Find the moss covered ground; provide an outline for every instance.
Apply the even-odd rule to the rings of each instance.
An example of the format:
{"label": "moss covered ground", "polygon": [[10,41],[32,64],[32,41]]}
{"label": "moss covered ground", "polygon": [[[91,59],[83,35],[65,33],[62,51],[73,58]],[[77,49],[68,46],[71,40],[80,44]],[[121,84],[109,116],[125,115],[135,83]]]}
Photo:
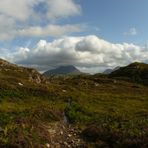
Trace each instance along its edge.
{"label": "moss covered ground", "polygon": [[[0,77],[0,147],[45,147],[45,144],[49,142],[48,140],[50,136],[45,127],[46,124],[63,120],[63,113],[65,113],[71,125],[78,127],[82,130],[81,136],[86,142],[86,147],[148,147],[148,87],[120,80],[115,80],[103,75],[85,76],[70,76],[54,78],[49,78],[49,83],[44,83],[38,84],[26,81],[24,77],[9,75],[5,76],[1,74]],[[21,86],[18,84],[20,81],[23,85]]]}

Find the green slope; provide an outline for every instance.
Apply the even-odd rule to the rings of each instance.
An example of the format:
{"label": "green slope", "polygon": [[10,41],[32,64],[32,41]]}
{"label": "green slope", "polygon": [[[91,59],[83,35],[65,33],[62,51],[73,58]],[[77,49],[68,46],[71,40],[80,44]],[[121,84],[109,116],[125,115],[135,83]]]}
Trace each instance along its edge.
{"label": "green slope", "polygon": [[[53,78],[46,79],[35,70],[16,66],[9,63],[5,65],[1,64],[0,79],[0,147],[46,147],[46,143],[51,143],[50,138],[51,136],[46,127],[49,123],[55,123],[59,122],[61,124],[64,117],[63,112],[67,117],[70,125],[75,127],[74,130],[80,129],[79,137],[85,142],[85,147],[148,147],[148,137],[147,133],[148,125],[148,87],[141,85],[120,80],[115,80],[104,75],[84,76],[77,76]],[[41,81],[37,81],[40,77]],[[22,86],[18,83],[24,84]]]}

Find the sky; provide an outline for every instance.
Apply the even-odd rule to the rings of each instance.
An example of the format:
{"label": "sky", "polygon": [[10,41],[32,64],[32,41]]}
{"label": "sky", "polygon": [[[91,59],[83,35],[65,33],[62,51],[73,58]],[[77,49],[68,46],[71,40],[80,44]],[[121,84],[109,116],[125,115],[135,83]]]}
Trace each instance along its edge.
{"label": "sky", "polygon": [[108,68],[113,68],[117,66],[124,66],[135,61],[148,63],[148,28],[147,30],[148,22],[148,0],[18,0],[6,0],[4,1],[0,1],[0,57],[14,63],[21,65],[35,68],[41,71],[45,71],[61,65],[73,65],[85,72],[95,73],[100,72]]}

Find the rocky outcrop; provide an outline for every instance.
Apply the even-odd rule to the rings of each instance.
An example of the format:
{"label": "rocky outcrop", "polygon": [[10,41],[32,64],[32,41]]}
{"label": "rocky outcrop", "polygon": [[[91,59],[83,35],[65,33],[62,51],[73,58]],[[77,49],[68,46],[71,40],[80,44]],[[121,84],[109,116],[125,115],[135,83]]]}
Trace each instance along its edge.
{"label": "rocky outcrop", "polygon": [[36,70],[35,69],[31,69],[27,68],[26,70],[27,70],[29,75],[28,78],[29,81],[32,82],[39,84],[42,83],[47,83],[47,79]]}
{"label": "rocky outcrop", "polygon": [[21,67],[23,66],[18,66],[14,64],[8,62],[2,59],[0,59],[0,68],[1,76],[4,77],[10,77],[8,78],[13,77],[11,78],[15,80],[18,79],[20,79],[17,81],[27,81],[32,82],[38,84],[43,83],[47,83],[47,79],[36,70],[31,68]]}

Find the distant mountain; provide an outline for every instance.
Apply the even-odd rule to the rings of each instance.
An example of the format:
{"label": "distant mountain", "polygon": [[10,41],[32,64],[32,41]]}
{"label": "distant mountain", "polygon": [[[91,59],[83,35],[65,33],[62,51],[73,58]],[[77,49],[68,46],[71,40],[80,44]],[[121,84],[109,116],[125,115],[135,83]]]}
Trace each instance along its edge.
{"label": "distant mountain", "polygon": [[61,66],[57,68],[50,70],[46,71],[43,75],[47,76],[58,75],[75,75],[84,74],[82,72],[77,69],[77,68],[72,65],[67,65],[69,66]]}
{"label": "distant mountain", "polygon": [[105,74],[109,74],[114,70],[112,69],[107,69],[102,73]]}
{"label": "distant mountain", "polygon": [[118,67],[120,66],[116,67],[113,69],[107,69],[102,73],[105,74],[109,74],[113,72],[114,71],[118,70],[120,67]]}
{"label": "distant mountain", "polygon": [[124,78],[131,81],[140,83],[148,85],[148,64],[135,62],[136,63],[133,63],[127,66],[123,67],[121,67],[117,70],[113,71],[110,75],[110,77],[123,78]]}

